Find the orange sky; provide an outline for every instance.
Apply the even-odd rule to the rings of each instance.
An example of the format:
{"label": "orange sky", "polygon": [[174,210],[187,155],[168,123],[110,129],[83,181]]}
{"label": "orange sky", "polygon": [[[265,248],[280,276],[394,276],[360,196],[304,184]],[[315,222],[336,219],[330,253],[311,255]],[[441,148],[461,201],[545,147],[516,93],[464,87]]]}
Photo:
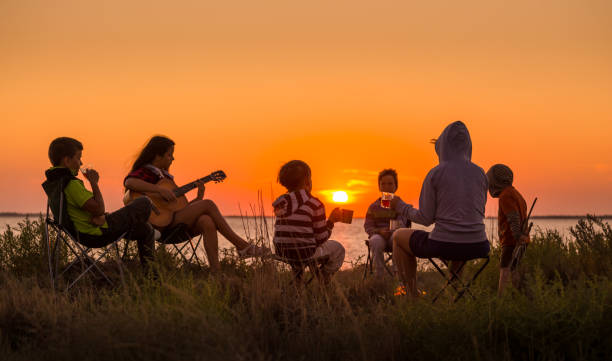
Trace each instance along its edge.
{"label": "orange sky", "polygon": [[[404,200],[417,203],[422,178],[438,162],[428,139],[436,137],[451,120],[463,119],[472,133],[474,162],[486,169],[496,162],[507,163],[515,172],[516,185],[529,200],[540,197],[536,214],[612,213],[612,106],[612,51],[611,2],[605,0],[579,1],[425,1],[415,4],[405,1],[138,1],[33,1],[5,0],[0,3],[0,151],[4,168],[0,176],[0,211],[38,212],[45,202],[40,183],[49,164],[46,154],[49,141],[58,136],[72,136],[84,142],[84,162],[94,164],[101,174],[101,186],[109,210],[120,206],[122,180],[139,148],[152,134],[166,134],[177,143],[172,171],[181,184],[220,168],[228,173],[227,182],[209,186],[206,193],[229,215],[255,201],[257,190],[263,190],[266,203],[284,191],[275,182],[278,169],[288,159],[303,159],[311,165],[316,194],[333,207],[327,191],[343,189],[353,196],[349,205],[360,217],[377,194],[376,173],[384,167],[395,167],[400,174],[400,194]],[[496,201],[488,201],[487,214],[496,213]]]}

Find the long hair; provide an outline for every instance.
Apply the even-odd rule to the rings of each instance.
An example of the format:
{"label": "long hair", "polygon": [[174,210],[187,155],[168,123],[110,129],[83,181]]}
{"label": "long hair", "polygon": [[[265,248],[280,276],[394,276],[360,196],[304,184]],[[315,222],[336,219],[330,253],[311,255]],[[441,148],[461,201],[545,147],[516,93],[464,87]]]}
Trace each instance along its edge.
{"label": "long hair", "polygon": [[147,143],[141,151],[139,155],[135,161],[132,167],[131,172],[132,172],[148,164],[152,163],[156,156],[163,156],[167,152],[169,148],[176,144],[170,139],[166,137],[162,136],[153,136]]}

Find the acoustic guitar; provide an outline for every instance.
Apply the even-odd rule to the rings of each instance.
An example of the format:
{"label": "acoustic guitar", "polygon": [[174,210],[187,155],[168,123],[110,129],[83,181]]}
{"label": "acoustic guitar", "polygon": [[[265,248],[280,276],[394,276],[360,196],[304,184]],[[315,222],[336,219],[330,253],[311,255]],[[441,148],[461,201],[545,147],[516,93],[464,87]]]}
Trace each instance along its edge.
{"label": "acoustic guitar", "polygon": [[164,178],[159,181],[157,185],[172,191],[177,199],[173,201],[166,201],[157,193],[151,193],[147,192],[143,193],[127,190],[124,195],[123,201],[126,206],[135,199],[144,195],[149,197],[159,213],[152,212],[149,221],[154,227],[160,229],[170,225],[174,217],[174,213],[184,208],[188,203],[185,194],[191,190],[197,187],[197,182],[202,182],[206,183],[212,181],[218,183],[223,181],[226,177],[226,174],[220,170],[214,172],[207,176],[186,184],[179,188],[174,181],[168,178]]}

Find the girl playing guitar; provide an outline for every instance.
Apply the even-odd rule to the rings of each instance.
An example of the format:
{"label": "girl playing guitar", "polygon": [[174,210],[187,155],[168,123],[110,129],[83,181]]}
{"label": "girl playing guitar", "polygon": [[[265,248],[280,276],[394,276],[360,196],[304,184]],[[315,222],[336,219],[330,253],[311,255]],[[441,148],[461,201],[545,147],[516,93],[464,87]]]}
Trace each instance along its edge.
{"label": "girl playing guitar", "polygon": [[[203,233],[205,239],[204,243],[211,270],[215,272],[220,271],[220,266],[218,254],[218,231],[236,247],[240,257],[245,258],[263,256],[270,254],[270,250],[247,242],[232,230],[214,202],[208,199],[203,199],[205,190],[204,182],[198,182],[198,192],[196,198],[191,201],[183,208],[175,212],[172,221],[168,227],[172,227],[182,223],[187,226],[192,237]],[[124,182],[126,189],[135,192],[157,195],[169,202],[176,201],[176,196],[173,191],[165,187],[161,187],[157,183],[164,179],[172,180],[173,176],[169,172],[169,168],[173,161],[174,143],[171,139],[161,136],[154,136],[148,142],[138,156]]]}

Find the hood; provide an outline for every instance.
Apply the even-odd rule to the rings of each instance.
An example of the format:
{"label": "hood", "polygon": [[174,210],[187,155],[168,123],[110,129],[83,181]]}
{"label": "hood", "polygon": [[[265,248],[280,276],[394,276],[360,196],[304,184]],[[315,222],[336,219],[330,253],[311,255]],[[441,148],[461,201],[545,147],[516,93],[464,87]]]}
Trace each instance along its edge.
{"label": "hood", "polygon": [[297,209],[309,199],[311,198],[310,194],[304,189],[296,191],[287,193],[282,195],[276,199],[273,203],[274,212],[276,217],[287,217],[294,213]]}
{"label": "hood", "polygon": [[495,198],[499,196],[502,191],[507,187],[512,186],[513,180],[513,173],[511,169],[507,166],[503,164],[494,164],[489,170],[486,175],[488,180],[489,186],[489,192],[491,196]]}
{"label": "hood", "polygon": [[447,126],[436,141],[435,148],[437,154],[440,162],[453,161],[470,161],[472,153],[472,144],[469,132],[464,123],[460,121],[456,121]]}
{"label": "hood", "polygon": [[74,178],[76,175],[69,169],[65,167],[53,167],[45,171],[45,175],[47,180],[51,182],[53,182],[59,180],[63,178]]}
{"label": "hood", "polygon": [[70,180],[77,179],[71,170],[65,167],[53,167],[45,171],[46,180],[43,182],[42,186],[48,198],[48,206],[53,214],[53,218],[62,226],[66,228],[69,232],[73,232],[74,230],[72,222],[69,217],[68,213],[63,211],[63,191]]}

